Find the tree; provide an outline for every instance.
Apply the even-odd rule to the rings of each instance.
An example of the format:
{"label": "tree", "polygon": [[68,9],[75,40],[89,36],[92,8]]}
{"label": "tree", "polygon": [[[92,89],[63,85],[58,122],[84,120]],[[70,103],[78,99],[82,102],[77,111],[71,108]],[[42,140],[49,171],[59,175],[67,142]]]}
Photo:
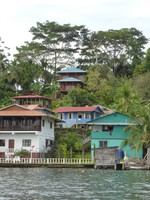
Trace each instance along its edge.
{"label": "tree", "polygon": [[114,77],[108,68],[104,68],[100,66],[91,66],[88,71],[86,78],[85,85],[85,89],[95,96],[97,100],[97,104],[99,101],[99,104],[107,106],[113,103],[114,92],[114,88],[110,80]]}
{"label": "tree", "polygon": [[9,52],[9,48],[5,46],[5,44],[0,37],[0,107],[2,107],[8,105],[11,101],[10,102],[10,97],[13,95],[14,91],[14,89],[11,82],[8,79],[9,69],[8,71],[9,67],[8,68],[9,64],[9,56],[10,56]]}
{"label": "tree", "polygon": [[137,94],[136,90],[133,89],[132,83],[132,79],[123,79],[119,78],[118,81],[115,93],[114,94],[114,103],[112,107],[120,112],[125,113],[123,114],[128,114],[132,116],[136,116],[137,112],[138,109],[142,101],[138,94]]}
{"label": "tree", "polygon": [[8,80],[13,83],[14,87],[15,85],[16,90],[22,90],[23,93],[27,93],[31,91],[31,85],[35,83],[35,82],[38,83],[40,79],[39,80],[40,74],[39,76],[40,71],[38,70],[38,66],[36,64],[32,63],[32,60],[27,61],[23,61],[17,62],[19,61],[15,60],[14,61],[13,60],[9,66],[9,69]]}
{"label": "tree", "polygon": [[98,103],[97,99],[95,95],[89,92],[85,89],[79,88],[74,88],[70,90],[69,90],[68,94],[63,97],[62,100],[61,102],[60,100],[59,106],[84,106],[89,105],[89,106],[94,104],[97,105]]}
{"label": "tree", "polygon": [[146,73],[144,72],[149,72],[150,70],[150,47],[147,51],[146,56],[143,63],[143,72]]}
{"label": "tree", "polygon": [[116,30],[100,31],[91,33],[91,34],[88,39],[83,43],[84,47],[82,51],[82,55],[83,59],[81,60],[89,60],[89,63],[95,65],[93,64],[104,66],[109,66],[111,70],[113,70],[114,75],[117,76],[117,75],[122,76],[127,76],[132,75],[133,70],[136,65],[141,63],[144,53],[143,48],[144,50],[144,46],[148,41],[148,40],[142,33],[142,32],[134,28],[122,28],[124,29]]}
{"label": "tree", "polygon": [[149,101],[150,99],[150,72],[145,73],[140,75],[136,75],[138,76],[134,77],[133,82],[133,88],[136,92],[137,90],[137,92],[144,101]]}
{"label": "tree", "polygon": [[26,42],[26,45],[22,46],[16,50],[18,50],[17,58],[28,59],[26,60],[31,59],[35,62],[39,64],[39,63],[42,59],[46,64],[46,71],[53,73],[53,79],[55,83],[56,81],[56,73],[57,69],[60,70],[61,68],[71,66],[75,64],[74,53],[78,52],[78,46],[82,37],[84,37],[85,31],[86,30],[84,26],[72,26],[68,24],[61,25],[55,22],[51,22],[47,21],[44,23],[37,22],[37,26],[35,27],[31,27],[30,32],[32,33],[33,37],[31,42]]}
{"label": "tree", "polygon": [[9,50],[10,49],[3,44],[5,44],[4,41],[3,42],[0,36],[0,75],[2,72],[3,74],[6,69],[7,69],[9,61],[8,57],[10,56]]}
{"label": "tree", "polygon": [[141,148],[146,147],[146,145],[150,144],[150,110],[149,106],[144,107],[144,106],[139,109],[139,113],[132,121],[132,123],[135,125],[129,125],[125,130],[125,131],[129,131],[130,133],[129,137],[123,141],[122,146],[126,146],[128,144],[137,150],[136,151],[137,153],[140,149]]}
{"label": "tree", "polygon": [[82,150],[81,137],[82,139],[81,135],[79,135],[75,132],[70,132],[66,135],[62,135],[62,133],[58,140],[58,147],[55,152],[55,155],[62,158],[71,158],[75,156],[75,153]]}

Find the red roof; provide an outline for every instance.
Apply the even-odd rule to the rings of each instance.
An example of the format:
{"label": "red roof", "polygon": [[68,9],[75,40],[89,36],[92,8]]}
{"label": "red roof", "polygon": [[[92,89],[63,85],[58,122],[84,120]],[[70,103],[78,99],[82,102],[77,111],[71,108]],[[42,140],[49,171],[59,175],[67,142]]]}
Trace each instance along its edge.
{"label": "red roof", "polygon": [[96,108],[100,108],[100,106],[87,106],[83,107],[59,107],[53,111],[57,113],[72,112],[91,112],[95,110]]}

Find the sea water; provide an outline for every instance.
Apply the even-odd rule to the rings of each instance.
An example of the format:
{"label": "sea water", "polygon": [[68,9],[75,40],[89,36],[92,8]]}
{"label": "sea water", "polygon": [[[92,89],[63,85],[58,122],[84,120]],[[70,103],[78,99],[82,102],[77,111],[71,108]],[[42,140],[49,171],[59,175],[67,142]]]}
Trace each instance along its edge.
{"label": "sea water", "polygon": [[82,169],[50,168],[0,168],[0,200],[65,200],[128,200],[150,200],[150,170],[121,170],[123,171],[109,170]]}

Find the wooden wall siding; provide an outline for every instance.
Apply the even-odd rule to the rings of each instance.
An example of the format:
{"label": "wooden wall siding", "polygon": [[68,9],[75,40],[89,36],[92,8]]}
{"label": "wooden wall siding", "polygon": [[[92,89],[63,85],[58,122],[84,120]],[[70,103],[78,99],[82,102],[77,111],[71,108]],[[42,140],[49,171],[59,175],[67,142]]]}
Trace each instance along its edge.
{"label": "wooden wall siding", "polygon": [[95,149],[95,156],[96,166],[103,165],[113,165],[115,164],[115,160],[118,160],[118,149],[116,148],[101,148],[99,149]]}
{"label": "wooden wall siding", "polygon": [[51,105],[51,100],[49,100],[38,98],[22,98],[20,99],[15,99],[16,102],[21,105],[26,105],[35,104],[40,105],[46,107],[50,107]]}
{"label": "wooden wall siding", "polygon": [[147,150],[147,163],[149,167],[150,165],[150,147],[148,147]]}
{"label": "wooden wall siding", "polygon": [[69,90],[73,88],[80,87],[78,86],[82,84],[78,83],[71,83],[69,84],[66,86],[67,85],[63,86],[60,84],[60,91],[63,92],[69,91]]}
{"label": "wooden wall siding", "polygon": [[78,78],[76,79],[84,80],[85,73],[62,73],[64,74],[60,74],[60,79],[66,78],[69,77]]}

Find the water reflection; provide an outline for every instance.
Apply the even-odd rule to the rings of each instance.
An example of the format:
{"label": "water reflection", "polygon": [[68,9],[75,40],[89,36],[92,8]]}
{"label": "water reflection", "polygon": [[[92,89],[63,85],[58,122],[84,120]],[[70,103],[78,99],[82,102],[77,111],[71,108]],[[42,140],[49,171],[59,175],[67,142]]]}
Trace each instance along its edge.
{"label": "water reflection", "polygon": [[124,200],[146,200],[150,199],[150,171],[142,170],[144,171],[136,170],[119,171],[111,170],[105,170],[83,169],[61,169],[39,168],[0,168],[0,187],[1,191],[0,196],[0,200],[59,200],[78,200],[104,200],[115,200],[119,199]]}

